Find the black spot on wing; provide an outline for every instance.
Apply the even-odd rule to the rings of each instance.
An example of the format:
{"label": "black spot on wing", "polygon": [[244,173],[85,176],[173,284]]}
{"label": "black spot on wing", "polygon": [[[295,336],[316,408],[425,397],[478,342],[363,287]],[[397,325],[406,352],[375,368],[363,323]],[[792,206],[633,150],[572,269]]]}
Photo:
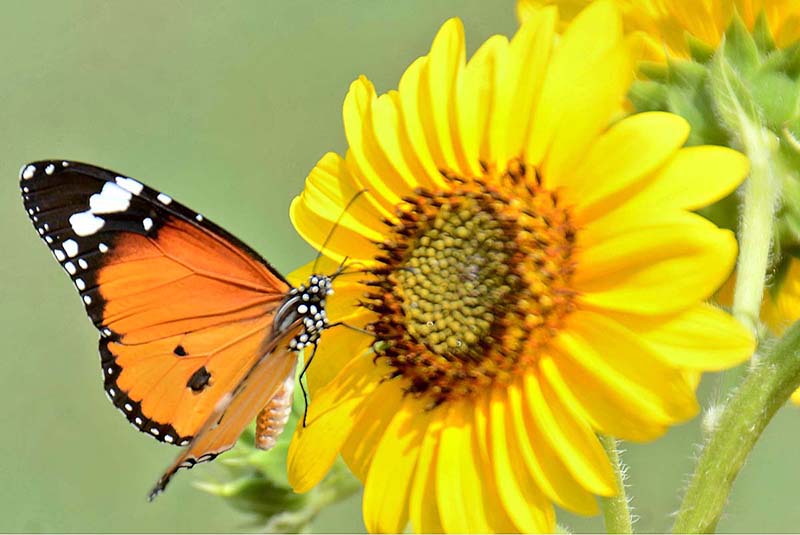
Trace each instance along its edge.
{"label": "black spot on wing", "polygon": [[211,377],[211,375],[204,366],[194,372],[187,382],[187,387],[191,388],[192,392],[198,393],[205,389],[209,384]]}

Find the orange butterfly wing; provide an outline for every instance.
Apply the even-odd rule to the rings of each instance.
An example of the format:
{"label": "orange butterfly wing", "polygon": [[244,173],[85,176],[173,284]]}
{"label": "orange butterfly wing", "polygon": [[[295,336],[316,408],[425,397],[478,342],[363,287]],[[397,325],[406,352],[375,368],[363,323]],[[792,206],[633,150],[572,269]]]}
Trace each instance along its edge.
{"label": "orange butterfly wing", "polygon": [[[100,346],[106,393],[135,427],[164,442],[188,444],[265,353],[265,344],[271,335],[274,314],[291,287],[269,264],[244,244],[198,214],[132,179],[97,167],[73,162],[46,161],[33,163],[22,169],[21,185],[25,206],[33,223],[80,292],[88,314],[102,334]],[[282,374],[295,354],[286,352],[267,368]],[[210,442],[216,449],[223,441],[228,447],[234,443],[228,437]],[[239,433],[249,422],[237,422]],[[274,378],[283,382],[285,374]]]}
{"label": "orange butterfly wing", "polygon": [[153,499],[162,492],[174,474],[181,468],[190,468],[200,462],[210,461],[223,452],[233,447],[242,431],[256,416],[289,382],[293,382],[297,359],[288,346],[288,341],[300,331],[300,323],[296,322],[287,332],[273,337],[263,350],[264,355],[248,372],[233,391],[226,394],[219,400],[215,409],[207,419],[186,448],[166,471],[149,494],[149,500]]}

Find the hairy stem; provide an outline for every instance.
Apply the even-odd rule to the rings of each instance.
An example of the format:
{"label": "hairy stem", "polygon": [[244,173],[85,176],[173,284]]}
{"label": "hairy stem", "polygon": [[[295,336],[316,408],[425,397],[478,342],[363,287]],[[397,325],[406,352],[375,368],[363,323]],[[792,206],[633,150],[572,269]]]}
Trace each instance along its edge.
{"label": "hairy stem", "polygon": [[624,484],[624,468],[621,462],[616,439],[610,436],[600,435],[600,440],[607,453],[615,474],[617,487],[619,491],[616,496],[600,498],[605,523],[606,533],[613,534],[633,534],[631,516],[629,508],[629,504]]}
{"label": "hairy stem", "polygon": [[721,515],[734,481],[749,454],[766,426],[778,410],[800,384],[800,322],[794,324],[763,358],[754,359],[752,366],[741,385],[733,394],[720,416],[716,427],[709,436],[696,466],[673,527],[673,533],[710,533],[714,531]]}

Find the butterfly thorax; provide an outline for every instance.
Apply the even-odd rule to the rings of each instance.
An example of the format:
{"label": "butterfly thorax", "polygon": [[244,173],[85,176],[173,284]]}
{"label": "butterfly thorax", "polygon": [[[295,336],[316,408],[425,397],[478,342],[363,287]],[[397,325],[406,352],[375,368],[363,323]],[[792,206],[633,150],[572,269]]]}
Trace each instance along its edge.
{"label": "butterfly thorax", "polygon": [[306,283],[292,289],[288,294],[276,312],[273,327],[273,333],[283,332],[298,321],[302,321],[302,329],[289,343],[290,349],[298,351],[309,345],[315,345],[322,331],[329,326],[326,311],[326,297],[333,293],[331,277],[319,275],[312,275]]}

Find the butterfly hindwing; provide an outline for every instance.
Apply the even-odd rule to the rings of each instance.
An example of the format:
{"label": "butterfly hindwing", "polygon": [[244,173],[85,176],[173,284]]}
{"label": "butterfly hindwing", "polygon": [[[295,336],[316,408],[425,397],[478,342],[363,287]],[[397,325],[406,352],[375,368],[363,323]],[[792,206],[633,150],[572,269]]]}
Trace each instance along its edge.
{"label": "butterfly hindwing", "polygon": [[22,168],[20,181],[25,207],[33,224],[78,289],[89,316],[101,334],[100,349],[106,392],[115,404],[137,428],[164,442],[187,444],[224,400],[262,356],[265,340],[270,334],[274,314],[290,287],[283,277],[249,247],[189,208],[127,176],[89,165],[66,161],[40,161]]}

